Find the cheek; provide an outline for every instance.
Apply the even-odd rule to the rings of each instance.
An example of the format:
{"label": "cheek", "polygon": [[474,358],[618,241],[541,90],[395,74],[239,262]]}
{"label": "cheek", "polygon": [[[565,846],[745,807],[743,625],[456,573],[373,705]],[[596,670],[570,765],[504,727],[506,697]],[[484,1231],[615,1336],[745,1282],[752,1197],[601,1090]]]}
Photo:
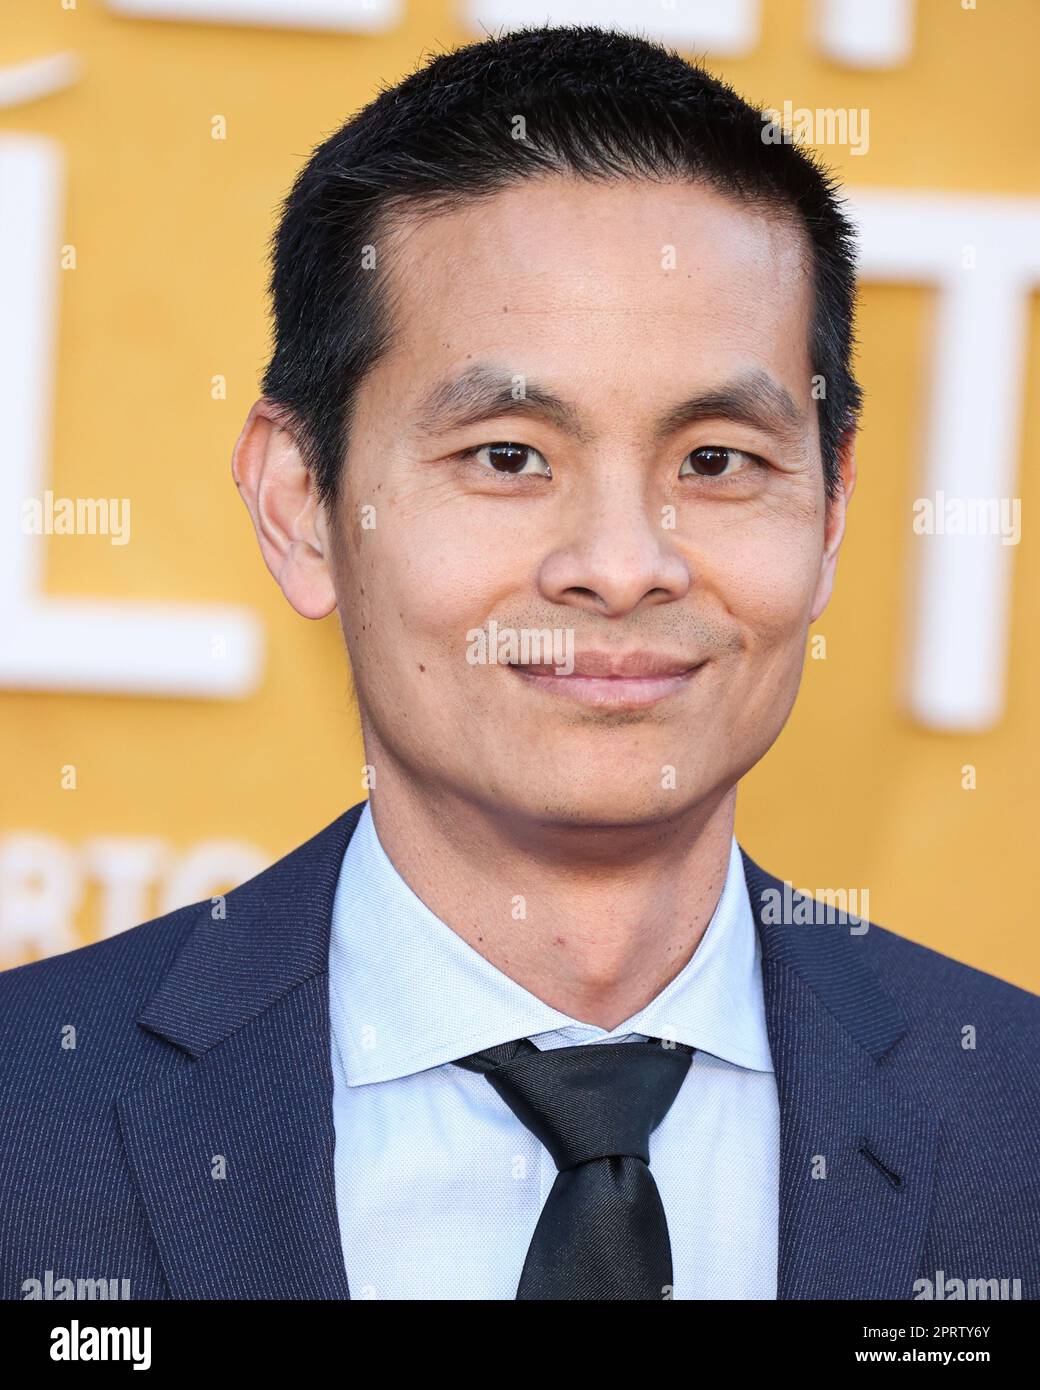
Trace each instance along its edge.
{"label": "cheek", "polygon": [[809,563],[799,563],[803,558],[811,562],[811,557],[803,557],[789,553],[777,558],[777,563],[760,569],[746,588],[743,597],[748,622],[763,643],[780,644],[796,639],[801,643],[808,623],[815,586],[816,567]]}
{"label": "cheek", "polygon": [[774,536],[771,542],[742,547],[729,556],[728,568],[719,578],[718,592],[728,615],[733,648],[718,670],[722,689],[719,719],[725,732],[720,746],[741,750],[742,765],[735,775],[742,775],[762,757],[775,740],[790,715],[803,674],[809,621],[820,552],[807,536],[781,545]]}
{"label": "cheek", "polygon": [[775,524],[779,519],[757,518],[758,523],[739,526],[716,538],[717,543],[705,557],[706,581],[744,630],[749,642],[770,647],[801,636],[807,626],[820,571],[823,538],[815,524]]}
{"label": "cheek", "polygon": [[441,514],[414,524],[387,525],[370,548],[368,569],[375,598],[373,613],[385,637],[405,655],[421,651],[430,656],[464,661],[467,631],[484,624],[496,601],[517,579],[515,563],[497,538],[472,536]]}

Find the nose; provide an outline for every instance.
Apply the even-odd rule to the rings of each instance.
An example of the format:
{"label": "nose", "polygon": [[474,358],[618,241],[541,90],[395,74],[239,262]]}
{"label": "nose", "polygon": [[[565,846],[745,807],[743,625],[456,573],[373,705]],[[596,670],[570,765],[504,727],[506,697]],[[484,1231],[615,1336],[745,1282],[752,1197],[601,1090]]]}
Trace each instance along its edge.
{"label": "nose", "polygon": [[601,478],[594,498],[574,499],[566,537],[545,556],[538,573],[541,592],[550,601],[611,617],[621,617],[641,607],[649,607],[683,598],[694,580],[689,563],[674,543],[675,532],[663,524],[667,514],[631,482],[626,487],[614,471],[610,479]]}

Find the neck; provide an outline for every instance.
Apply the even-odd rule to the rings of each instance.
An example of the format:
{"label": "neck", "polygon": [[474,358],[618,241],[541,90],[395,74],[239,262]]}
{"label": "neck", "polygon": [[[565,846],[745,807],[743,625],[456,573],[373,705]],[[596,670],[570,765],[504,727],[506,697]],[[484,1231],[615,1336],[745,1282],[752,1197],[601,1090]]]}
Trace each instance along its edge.
{"label": "neck", "polygon": [[668,821],[607,827],[554,823],[513,815],[438,788],[435,795],[400,777],[383,777],[371,797],[371,811],[381,844],[399,874],[423,903],[490,963],[546,1003],[577,1020],[611,1030],[647,1004],[680,972],[696,950],[719,901],[728,869],[736,800],[736,786]]}

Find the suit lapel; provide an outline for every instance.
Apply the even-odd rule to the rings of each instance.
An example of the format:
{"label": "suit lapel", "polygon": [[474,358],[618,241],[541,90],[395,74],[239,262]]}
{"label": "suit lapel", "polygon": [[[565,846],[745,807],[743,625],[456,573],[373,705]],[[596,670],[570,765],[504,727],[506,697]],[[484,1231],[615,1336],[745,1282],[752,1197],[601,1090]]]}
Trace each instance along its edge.
{"label": "suit lapel", "polygon": [[116,1106],[127,1152],[173,1296],[182,1299],[349,1298],[336,1209],[333,1164],[334,1142],[327,969],[332,906],[343,853],[363,808],[363,802],[277,864],[226,897],[226,919],[214,921],[206,909],[157,993],[137,1019],[140,1027],[176,1046],[184,1060],[160,1082],[121,1096]]}
{"label": "suit lapel", "polygon": [[848,925],[777,923],[773,909],[784,902],[783,884],[744,855],[745,875],[760,936],[767,1025],[776,1073],[780,1113],[780,1155],[778,1299],[910,1299],[928,1218],[938,1120],[931,1111],[903,1093],[887,1072],[884,1059],[907,1030],[906,1020],[865,959],[865,936],[851,934]]}

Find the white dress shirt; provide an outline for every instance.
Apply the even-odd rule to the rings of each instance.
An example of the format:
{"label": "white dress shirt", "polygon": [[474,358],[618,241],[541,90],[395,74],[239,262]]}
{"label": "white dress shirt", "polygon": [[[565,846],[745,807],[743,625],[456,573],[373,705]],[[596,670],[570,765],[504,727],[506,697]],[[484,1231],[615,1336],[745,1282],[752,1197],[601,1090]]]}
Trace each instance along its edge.
{"label": "white dress shirt", "polygon": [[651,1002],[610,1032],[558,1012],[500,971],[429,910],[402,879],[380,844],[367,804],[344,855],[332,917],[329,971],[334,1089],[336,1199],[346,1271],[352,1299],[513,1300],[536,1223],[557,1173],[550,1155],[481,1075],[450,1064],[472,1053],[523,1036],[543,1048],[665,1037],[697,1048],[676,1100],[650,1139],[650,1167],[660,1193],[671,1237],[674,1299],[772,1299],[776,1297],[779,1111],[764,1011],[759,947],[738,846],[733,839],[725,887],[704,936],[686,966]]}

